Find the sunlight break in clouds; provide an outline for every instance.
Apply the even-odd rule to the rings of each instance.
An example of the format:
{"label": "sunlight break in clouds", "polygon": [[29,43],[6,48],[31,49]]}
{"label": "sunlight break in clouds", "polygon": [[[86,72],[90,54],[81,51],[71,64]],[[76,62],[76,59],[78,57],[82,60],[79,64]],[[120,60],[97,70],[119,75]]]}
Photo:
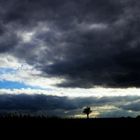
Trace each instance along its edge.
{"label": "sunlight break in clouds", "polygon": [[61,88],[55,88],[50,87],[43,89],[39,88],[40,87],[38,84],[38,88],[35,89],[30,88],[24,89],[25,88],[17,89],[0,89],[0,94],[6,93],[7,94],[23,94],[21,93],[28,94],[32,94],[30,95],[36,94],[40,94],[56,96],[66,96],[70,98],[74,98],[81,97],[85,98],[86,97],[96,97],[100,98],[105,97],[120,97],[131,96],[129,97],[138,96],[139,98],[140,94],[140,89],[135,88],[123,89],[111,89],[101,88],[85,89],[76,88],[78,89],[67,88],[69,89]]}

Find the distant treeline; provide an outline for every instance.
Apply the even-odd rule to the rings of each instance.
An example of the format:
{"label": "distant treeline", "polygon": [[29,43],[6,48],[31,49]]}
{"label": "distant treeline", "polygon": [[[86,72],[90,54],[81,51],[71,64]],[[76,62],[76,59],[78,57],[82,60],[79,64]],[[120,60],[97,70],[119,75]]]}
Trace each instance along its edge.
{"label": "distant treeline", "polygon": [[84,117],[86,118],[81,118],[67,117],[52,116],[41,115],[37,115],[27,114],[18,113],[14,112],[16,113],[8,113],[0,114],[0,119],[10,119],[8,120],[17,119],[40,119],[44,120],[49,119],[78,119],[82,120],[83,119],[90,120],[97,119],[95,120],[100,119],[140,119],[140,116],[134,117],[136,118],[132,117],[127,116],[129,117],[112,118],[88,118]]}

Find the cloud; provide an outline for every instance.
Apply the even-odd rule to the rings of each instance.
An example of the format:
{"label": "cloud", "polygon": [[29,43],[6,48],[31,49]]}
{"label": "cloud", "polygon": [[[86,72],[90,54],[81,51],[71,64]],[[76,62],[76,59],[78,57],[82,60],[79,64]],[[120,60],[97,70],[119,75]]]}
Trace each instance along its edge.
{"label": "cloud", "polygon": [[128,103],[121,106],[121,108],[132,111],[140,111],[140,104],[139,106],[140,100],[139,99],[131,102],[128,102]]}
{"label": "cloud", "polygon": [[112,111],[107,111],[100,114],[100,117],[103,118],[113,118],[126,117],[136,117],[140,114],[135,112],[124,110],[120,110],[122,109],[118,110]]}
{"label": "cloud", "polygon": [[[0,81],[19,82],[17,83],[22,84],[20,83],[30,86],[38,87],[46,89],[53,87],[54,84],[59,83],[60,83],[62,79],[55,78],[51,78],[43,77],[41,73],[43,73],[42,72],[38,70],[31,65],[28,64],[24,61],[5,53],[0,55],[0,72],[1,76],[0,77]],[[15,88],[14,86],[13,88]]]}
{"label": "cloud", "polygon": [[[30,84],[27,84],[15,82],[15,84],[23,85],[19,88],[18,89],[13,87],[11,89],[5,88],[4,87],[0,89],[0,94],[4,94],[3,93],[7,94],[11,94],[15,95],[16,94],[20,94],[24,93],[28,95],[36,94],[40,94],[56,96],[60,96],[60,97],[64,96],[72,98],[85,98],[89,97],[93,98],[93,97],[97,98],[110,97],[116,97],[116,100],[119,97],[124,97],[129,96],[130,98],[130,99],[134,97],[138,97],[140,96],[139,91],[139,89],[133,88],[123,89],[119,89],[109,88],[111,89],[103,88],[95,88],[87,89],[75,88],[77,89],[69,88],[57,88],[51,87],[45,88],[37,86],[30,86]],[[3,81],[3,85],[5,83],[6,81]],[[7,86],[8,88],[8,85],[4,85]],[[8,82],[11,83],[13,82]]]}
{"label": "cloud", "polygon": [[19,94],[14,95],[10,94],[1,94],[0,97],[0,113],[11,113],[9,112],[25,113],[34,115],[38,115],[57,116],[69,117],[73,116],[74,117],[78,116],[82,117],[83,116],[82,111],[85,106],[91,106],[93,112],[90,117],[120,117],[124,116],[127,117],[129,116],[134,117],[138,115],[139,114],[139,110],[131,110],[126,108],[120,107],[120,106],[124,104],[128,104],[130,102],[134,102],[140,98],[138,97],[131,97],[127,96],[119,97],[104,97],[100,98],[94,97],[89,97],[83,98],[79,97],[75,98],[70,98],[65,96],[59,97],[61,96],[52,96],[40,94],[27,95],[27,94]]}
{"label": "cloud", "polygon": [[0,31],[1,35],[0,44],[0,53],[5,54],[7,53],[15,57],[19,60],[25,61],[25,62],[41,72],[42,76],[61,79],[61,82],[56,82],[55,85],[61,87],[72,87],[91,88],[96,86],[111,87],[140,87],[139,81],[140,77],[139,70],[139,42],[140,30],[139,26],[140,2],[135,0],[132,2],[129,0],[121,0],[117,1],[105,0],[106,1],[98,0],[93,1],[91,0],[84,1],[84,0],[71,1],[65,0],[44,1],[46,0],[34,1],[30,0],[26,1],[13,0],[12,2],[9,0],[5,2],[1,0],[0,5],[0,14],[1,18],[0,23]]}

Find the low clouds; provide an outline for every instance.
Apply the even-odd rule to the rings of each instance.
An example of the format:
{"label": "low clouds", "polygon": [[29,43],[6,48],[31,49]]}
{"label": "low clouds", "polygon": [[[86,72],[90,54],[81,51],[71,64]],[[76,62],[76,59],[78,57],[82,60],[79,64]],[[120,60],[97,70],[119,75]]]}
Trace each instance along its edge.
{"label": "low clouds", "polygon": [[139,103],[140,105],[140,100],[138,98],[138,100],[131,102],[128,103],[124,105],[122,105],[122,108],[125,109],[135,111],[140,111],[140,107]]}
{"label": "low clouds", "polygon": [[[83,116],[82,111],[85,106],[91,106],[93,112],[90,117],[123,117],[121,116],[129,117],[127,116],[135,117],[140,114],[140,110],[137,110],[133,109],[133,102],[137,102],[139,99],[140,101],[139,97],[124,96],[122,97],[108,97],[96,98],[98,97],[83,98],[77,97],[79,98],[70,98],[62,96],[62,97],[57,96],[53,96],[39,95],[38,94],[34,95],[30,95],[22,94],[18,95],[6,94],[1,94],[0,97],[0,113],[7,113],[14,112],[26,114],[39,115],[53,116],[70,117],[81,117]],[[124,108],[123,105],[127,105],[128,103],[132,102],[132,106],[130,105],[129,108]]]}
{"label": "low clouds", "polygon": [[139,11],[140,1],[121,0],[117,1],[105,0],[106,1],[98,0],[93,1],[91,0],[79,0],[75,1],[61,0],[56,0],[52,1],[48,0],[42,0],[38,1],[26,0],[22,2],[18,0],[6,1],[1,0],[0,3],[0,32],[1,36],[0,43],[0,53],[5,55],[9,54],[20,60],[24,61],[38,70],[41,71],[41,76],[64,79],[59,83],[55,83],[56,86],[61,87],[70,87],[91,88],[95,86],[112,87],[140,87],[139,60],[139,51],[140,53],[139,45],[140,27],[139,29],[140,18],[139,20],[140,10]]}

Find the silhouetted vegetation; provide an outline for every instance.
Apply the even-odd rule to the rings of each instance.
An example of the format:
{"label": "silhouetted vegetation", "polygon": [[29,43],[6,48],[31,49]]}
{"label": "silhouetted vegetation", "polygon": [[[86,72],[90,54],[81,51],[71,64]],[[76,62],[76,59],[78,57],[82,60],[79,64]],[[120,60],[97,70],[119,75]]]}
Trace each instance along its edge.
{"label": "silhouetted vegetation", "polygon": [[89,118],[89,114],[93,111],[89,108],[91,107],[86,107],[83,111],[83,113],[87,115],[87,120]]}
{"label": "silhouetted vegetation", "polygon": [[106,128],[115,127],[120,127],[118,126],[125,127],[129,127],[130,124],[130,127],[133,123],[139,125],[140,125],[140,116],[138,116],[135,118],[128,117],[114,118],[91,118],[87,119],[79,118],[62,118],[54,116],[55,117],[37,116],[19,114],[15,114],[9,113],[11,114],[1,115],[0,116],[0,126],[1,128],[2,124],[8,124],[8,125],[12,123],[14,127],[15,126],[18,124],[24,125],[31,126],[31,127],[37,124],[37,125],[40,124],[47,127],[58,127],[56,128],[66,127],[80,128],[82,125],[82,129],[85,125],[88,127],[97,128],[101,128],[108,127]]}
{"label": "silhouetted vegetation", "polygon": [[130,130],[133,129],[133,130],[138,127],[139,129],[140,125],[140,116],[139,116],[135,118],[126,117],[116,118],[91,118],[87,119],[79,118],[62,118],[56,117],[36,116],[28,115],[18,114],[9,114],[5,115],[0,115],[0,130],[5,130],[7,133],[7,130],[11,130],[15,132],[20,131],[23,133],[24,132],[28,132],[33,131],[33,135],[35,131],[36,133],[40,132],[49,135],[50,132],[56,133],[60,134],[64,133],[68,134],[75,133],[81,132],[77,135],[85,134],[85,131],[88,131],[87,135],[90,131],[95,135],[95,131],[97,135],[97,133],[98,129],[101,134],[101,131],[105,131],[109,132],[113,130],[118,133],[118,131],[123,132],[128,129]]}

